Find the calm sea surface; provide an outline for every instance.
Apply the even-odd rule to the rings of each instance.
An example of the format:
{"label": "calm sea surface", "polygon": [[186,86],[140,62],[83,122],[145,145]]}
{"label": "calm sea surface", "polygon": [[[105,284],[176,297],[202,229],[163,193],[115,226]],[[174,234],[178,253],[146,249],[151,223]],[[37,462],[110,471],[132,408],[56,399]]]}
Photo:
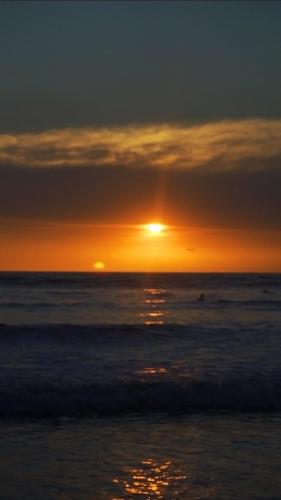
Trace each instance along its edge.
{"label": "calm sea surface", "polygon": [[119,499],[281,499],[281,274],[188,274],[0,273],[0,432],[1,438],[0,499],[76,499],[80,500]]}

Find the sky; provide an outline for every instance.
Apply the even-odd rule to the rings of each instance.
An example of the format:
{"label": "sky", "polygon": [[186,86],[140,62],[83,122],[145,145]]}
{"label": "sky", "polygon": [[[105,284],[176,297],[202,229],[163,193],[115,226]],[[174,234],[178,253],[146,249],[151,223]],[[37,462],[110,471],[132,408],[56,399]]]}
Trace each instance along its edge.
{"label": "sky", "polygon": [[[107,271],[262,271],[281,272],[281,58],[281,3],[268,1],[232,2],[178,1],[23,2],[7,1],[0,3],[0,51],[1,68],[0,91],[0,270],[93,270],[96,262],[102,262]],[[163,232],[151,234],[144,225],[152,222],[163,223]]]}

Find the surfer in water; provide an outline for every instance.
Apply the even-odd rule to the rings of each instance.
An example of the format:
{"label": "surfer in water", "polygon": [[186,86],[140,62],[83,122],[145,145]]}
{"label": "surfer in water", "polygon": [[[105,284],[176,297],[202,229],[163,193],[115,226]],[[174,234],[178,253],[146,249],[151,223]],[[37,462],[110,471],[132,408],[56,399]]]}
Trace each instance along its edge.
{"label": "surfer in water", "polygon": [[201,293],[197,300],[200,301],[205,301],[205,297],[204,293]]}

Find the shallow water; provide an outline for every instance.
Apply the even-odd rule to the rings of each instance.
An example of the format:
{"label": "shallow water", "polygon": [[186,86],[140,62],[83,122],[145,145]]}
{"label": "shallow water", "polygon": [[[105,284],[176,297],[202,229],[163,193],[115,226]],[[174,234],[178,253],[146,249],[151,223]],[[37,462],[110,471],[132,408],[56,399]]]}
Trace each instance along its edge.
{"label": "shallow water", "polygon": [[162,415],[146,416],[133,416],[124,418],[54,419],[15,421],[2,421],[0,425],[1,453],[0,479],[1,483],[1,497],[6,500],[41,499],[119,500],[124,499],[229,499],[279,499],[281,488],[280,446],[281,440],[281,414],[256,415],[240,414],[204,414],[200,413],[183,417]]}

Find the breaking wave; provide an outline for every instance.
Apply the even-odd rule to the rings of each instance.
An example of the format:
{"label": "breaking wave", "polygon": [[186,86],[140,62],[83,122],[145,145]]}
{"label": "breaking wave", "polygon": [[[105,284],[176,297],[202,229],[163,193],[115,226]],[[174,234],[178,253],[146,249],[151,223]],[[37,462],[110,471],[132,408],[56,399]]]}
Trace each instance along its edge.
{"label": "breaking wave", "polygon": [[34,381],[28,384],[16,384],[16,387],[1,387],[0,394],[0,416],[34,416],[87,415],[92,414],[109,415],[133,413],[160,412],[178,413],[196,411],[247,411],[260,412],[281,410],[281,372],[264,375],[257,374],[247,378],[240,378],[234,375],[221,380],[211,378],[182,380],[159,380],[160,376],[153,381],[143,379],[131,381],[117,381],[110,383],[95,383],[71,384],[67,383],[57,384],[47,381]]}

